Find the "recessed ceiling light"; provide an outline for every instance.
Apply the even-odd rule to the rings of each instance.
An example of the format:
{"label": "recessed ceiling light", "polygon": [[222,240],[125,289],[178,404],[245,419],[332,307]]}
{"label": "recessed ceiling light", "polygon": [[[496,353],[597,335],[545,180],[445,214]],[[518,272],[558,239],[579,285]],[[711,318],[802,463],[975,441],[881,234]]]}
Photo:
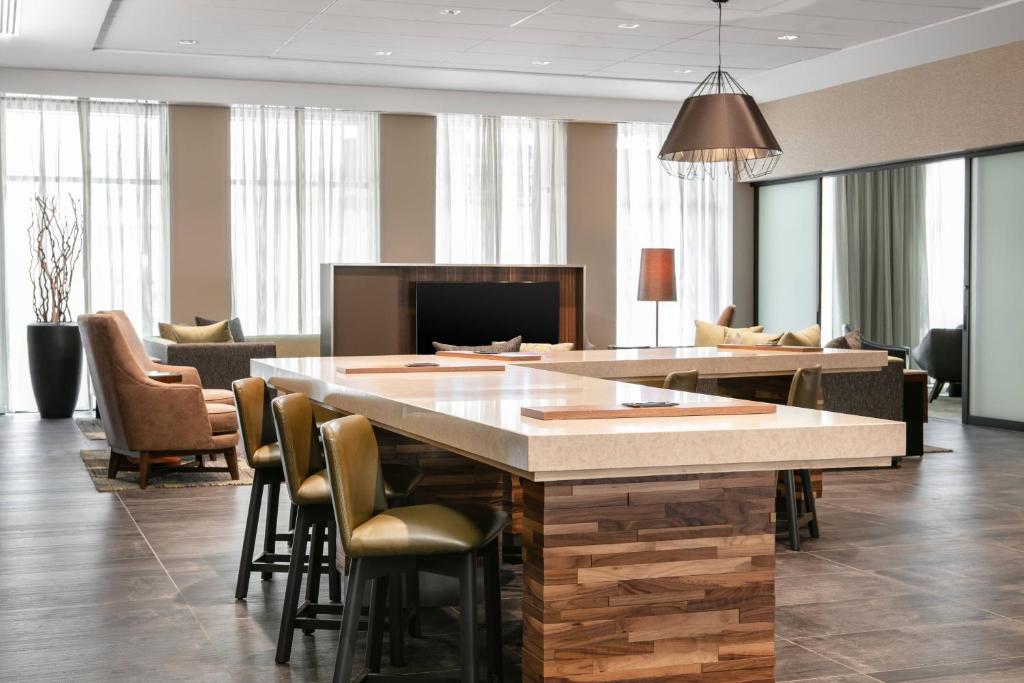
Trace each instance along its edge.
{"label": "recessed ceiling light", "polygon": [[551,64],[551,61],[547,60],[538,60],[532,62],[532,65],[541,66],[546,66]]}
{"label": "recessed ceiling light", "polygon": [[789,41],[795,40],[799,38],[799,35],[786,34],[788,35],[782,35],[777,37],[778,40]]}
{"label": "recessed ceiling light", "polygon": [[20,8],[21,4],[20,0],[0,0],[0,36],[14,37],[18,35],[20,20]]}
{"label": "recessed ceiling light", "polygon": [[630,30],[639,28],[640,25],[636,23],[624,23],[618,25],[618,29],[625,29]]}
{"label": "recessed ceiling light", "polygon": [[183,39],[178,41],[179,46],[194,46],[198,44],[198,41],[194,39]]}
{"label": "recessed ceiling light", "polygon": [[441,11],[440,10],[440,14],[450,16],[457,16],[461,13],[462,9],[453,8],[449,8]]}
{"label": "recessed ceiling light", "polygon": [[375,54],[377,56],[390,56],[394,53],[391,51],[376,51]]}

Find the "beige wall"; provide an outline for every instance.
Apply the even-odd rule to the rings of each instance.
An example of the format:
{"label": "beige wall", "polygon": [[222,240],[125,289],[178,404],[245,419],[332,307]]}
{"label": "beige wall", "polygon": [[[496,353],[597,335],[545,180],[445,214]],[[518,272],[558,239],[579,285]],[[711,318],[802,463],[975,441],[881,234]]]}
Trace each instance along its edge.
{"label": "beige wall", "polygon": [[1024,141],[1024,41],[1022,41],[765,104],[761,108],[784,150],[774,178],[868,165]]}
{"label": "beige wall", "polygon": [[434,261],[435,249],[435,188],[436,120],[433,116],[385,114],[380,117],[380,163],[381,261],[393,263],[430,263]]}
{"label": "beige wall", "polygon": [[228,317],[231,307],[230,274],[230,109],[222,107],[171,105],[169,109],[170,258],[170,283],[171,315],[174,322],[192,322],[195,315],[217,318]]}
{"label": "beige wall", "polygon": [[732,325],[739,327],[755,324],[753,319],[754,307],[754,191],[751,185],[737,182],[734,186],[733,206],[733,302],[736,306]]}
{"label": "beige wall", "polygon": [[615,342],[616,292],[616,216],[617,130],[615,124],[569,123],[567,129],[567,247],[569,264],[586,266],[586,331],[590,342],[600,349]]}

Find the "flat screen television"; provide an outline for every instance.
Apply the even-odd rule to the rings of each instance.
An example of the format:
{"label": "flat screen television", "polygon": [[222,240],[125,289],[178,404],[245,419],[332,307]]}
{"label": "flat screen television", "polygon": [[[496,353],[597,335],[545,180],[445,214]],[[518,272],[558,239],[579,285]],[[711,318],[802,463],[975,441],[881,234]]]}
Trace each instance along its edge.
{"label": "flat screen television", "polygon": [[560,286],[558,282],[481,282],[477,283],[417,282],[415,290],[416,322],[416,349],[419,354],[434,353],[433,342],[464,346],[480,346],[521,336],[524,341],[538,343],[559,343],[559,306]]}

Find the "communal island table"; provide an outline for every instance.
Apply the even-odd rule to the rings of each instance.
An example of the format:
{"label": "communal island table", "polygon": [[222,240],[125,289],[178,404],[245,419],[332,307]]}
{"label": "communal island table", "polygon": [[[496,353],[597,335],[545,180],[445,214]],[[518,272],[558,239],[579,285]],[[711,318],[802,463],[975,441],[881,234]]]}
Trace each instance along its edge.
{"label": "communal island table", "polygon": [[[366,415],[377,427],[518,477],[522,482],[523,612],[523,681],[772,681],[774,677],[774,575],[776,470],[886,465],[904,450],[904,426],[901,422],[782,406],[770,413],[681,417],[545,420],[522,416],[521,409],[556,406],[615,406],[625,402],[668,400],[687,406],[727,406],[736,399],[678,392],[587,376],[553,353],[545,369],[506,364],[502,371],[410,372],[358,372],[367,368],[400,368],[413,361],[461,366],[492,365],[499,361],[423,356],[395,356],[252,360],[251,371],[281,391],[306,393],[316,402],[340,412]],[[774,353],[762,361],[766,372],[789,370],[816,360]],[[656,370],[686,369],[679,360]],[[743,356],[743,363],[758,363],[756,356]],[[852,356],[829,354],[848,364]]]}

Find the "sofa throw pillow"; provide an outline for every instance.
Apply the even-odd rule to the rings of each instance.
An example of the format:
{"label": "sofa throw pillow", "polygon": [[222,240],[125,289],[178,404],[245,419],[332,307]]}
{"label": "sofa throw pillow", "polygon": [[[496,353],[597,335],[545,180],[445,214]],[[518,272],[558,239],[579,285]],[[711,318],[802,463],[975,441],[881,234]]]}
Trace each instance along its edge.
{"label": "sofa throw pillow", "polygon": [[[237,342],[245,342],[246,338],[243,332],[240,319],[237,316],[228,320],[229,329],[231,333],[232,341]],[[207,326],[215,324],[220,321],[199,316],[195,316],[195,321],[197,326]]]}
{"label": "sofa throw pillow", "polygon": [[574,344],[570,342],[553,344],[549,343],[531,343],[525,342],[521,344],[519,351],[526,353],[542,353],[562,351],[570,351],[574,349]]}
{"label": "sofa throw pillow", "polygon": [[860,330],[857,329],[835,338],[826,343],[825,348],[849,349],[858,350],[862,348]]}
{"label": "sofa throw pillow", "polygon": [[745,328],[730,328],[715,324],[697,320],[695,323],[695,346],[715,346],[725,343],[726,330],[741,330],[753,333],[759,333],[763,332],[763,326],[759,325]]}
{"label": "sofa throw pillow", "polygon": [[159,333],[162,338],[178,343],[223,343],[232,341],[231,335],[227,320],[210,325],[200,326],[177,325],[165,323],[159,323]]}
{"label": "sofa throw pillow", "polygon": [[796,332],[787,332],[783,334],[779,344],[785,346],[819,347],[821,342],[821,332],[819,324],[815,324],[803,330]]}
{"label": "sofa throw pillow", "polygon": [[751,332],[745,329],[737,329],[727,328],[725,334],[723,344],[754,345],[777,345],[782,337],[781,333],[777,334],[761,332]]}
{"label": "sofa throw pillow", "polygon": [[467,346],[453,345],[435,341],[432,344],[436,351],[467,351],[489,353],[506,353],[519,351],[522,343],[522,336],[518,336],[510,340],[501,342],[494,342],[490,345],[474,346]]}

